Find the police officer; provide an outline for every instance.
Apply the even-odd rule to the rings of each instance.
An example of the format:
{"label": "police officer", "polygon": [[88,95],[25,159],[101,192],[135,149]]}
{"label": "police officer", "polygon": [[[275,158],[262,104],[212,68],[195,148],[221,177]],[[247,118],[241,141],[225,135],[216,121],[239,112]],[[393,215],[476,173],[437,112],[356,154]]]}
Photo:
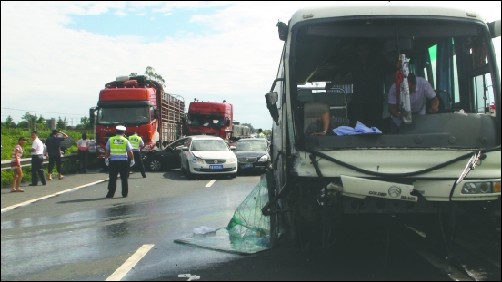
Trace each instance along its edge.
{"label": "police officer", "polygon": [[142,178],[146,178],[145,168],[142,159],[141,154],[141,150],[144,146],[144,143],[141,137],[139,137],[136,131],[134,134],[128,137],[128,139],[132,146],[132,150],[134,155],[134,159],[136,160],[141,172]]}
{"label": "police officer", "polygon": [[[116,136],[110,137],[106,144],[105,162],[108,167],[109,165],[109,173],[108,192],[105,198],[113,198],[116,191],[116,182],[118,173],[120,173],[122,188],[122,195],[125,199],[128,194],[128,182],[129,166],[133,166],[135,162],[131,144],[124,135],[126,130],[125,126],[118,125],[116,128]],[[128,156],[131,161],[128,164]]]}
{"label": "police officer", "polygon": [[258,133],[257,137],[260,138],[266,138],[266,136],[262,129],[260,129],[262,128],[258,129],[257,133],[258,131]]}

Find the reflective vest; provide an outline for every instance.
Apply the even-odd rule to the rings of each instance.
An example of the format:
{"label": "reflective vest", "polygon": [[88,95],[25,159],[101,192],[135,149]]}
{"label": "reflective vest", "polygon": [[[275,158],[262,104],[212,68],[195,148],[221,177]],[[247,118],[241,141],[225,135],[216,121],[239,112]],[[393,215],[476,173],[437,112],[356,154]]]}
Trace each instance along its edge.
{"label": "reflective vest", "polygon": [[142,141],[142,138],[136,134],[134,134],[128,138],[131,145],[133,149],[134,150],[138,150],[140,149],[140,145]]}
{"label": "reflective vest", "polygon": [[123,136],[112,136],[114,137],[110,137],[109,141],[110,147],[110,159],[113,160],[127,160],[127,146],[128,140]]}

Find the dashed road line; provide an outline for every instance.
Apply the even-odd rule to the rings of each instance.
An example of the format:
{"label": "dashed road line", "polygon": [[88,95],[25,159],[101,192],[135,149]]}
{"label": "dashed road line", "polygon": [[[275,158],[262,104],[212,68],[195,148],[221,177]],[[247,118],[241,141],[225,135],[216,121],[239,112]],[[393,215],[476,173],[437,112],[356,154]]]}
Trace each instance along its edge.
{"label": "dashed road line", "polygon": [[213,180],[209,181],[206,185],[205,188],[210,188],[216,181],[217,180]]}
{"label": "dashed road line", "polygon": [[149,250],[155,246],[154,244],[146,244],[142,246],[141,246],[134,254],[125,261],[123,265],[118,268],[117,269],[111,276],[107,277],[108,278],[104,281],[120,281],[131,269],[135,267],[135,266],[149,251]]}

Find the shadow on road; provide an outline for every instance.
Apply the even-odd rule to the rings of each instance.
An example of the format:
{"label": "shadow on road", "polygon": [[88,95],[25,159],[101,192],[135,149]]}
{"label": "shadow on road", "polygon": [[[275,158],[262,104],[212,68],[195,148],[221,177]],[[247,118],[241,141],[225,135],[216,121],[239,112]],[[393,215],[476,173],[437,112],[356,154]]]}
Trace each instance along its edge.
{"label": "shadow on road", "polygon": [[104,200],[108,200],[104,197],[99,197],[101,198],[84,199],[76,199],[64,201],[55,202],[59,204],[69,203],[73,203],[86,202],[93,201]]}

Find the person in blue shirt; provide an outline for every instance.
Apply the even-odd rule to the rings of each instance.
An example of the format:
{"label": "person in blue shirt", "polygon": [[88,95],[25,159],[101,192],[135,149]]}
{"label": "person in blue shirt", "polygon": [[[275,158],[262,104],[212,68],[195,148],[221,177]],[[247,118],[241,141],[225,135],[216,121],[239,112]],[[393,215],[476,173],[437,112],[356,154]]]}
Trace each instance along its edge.
{"label": "person in blue shirt", "polygon": [[[132,145],[124,135],[126,130],[125,126],[118,125],[116,128],[116,136],[110,137],[106,144],[105,163],[109,168],[108,192],[105,198],[113,198],[116,191],[116,182],[118,174],[120,173],[122,188],[122,195],[125,199],[128,195],[128,184],[129,166],[133,166],[135,164],[134,157],[132,150]],[[128,158],[131,160],[129,164]]]}

